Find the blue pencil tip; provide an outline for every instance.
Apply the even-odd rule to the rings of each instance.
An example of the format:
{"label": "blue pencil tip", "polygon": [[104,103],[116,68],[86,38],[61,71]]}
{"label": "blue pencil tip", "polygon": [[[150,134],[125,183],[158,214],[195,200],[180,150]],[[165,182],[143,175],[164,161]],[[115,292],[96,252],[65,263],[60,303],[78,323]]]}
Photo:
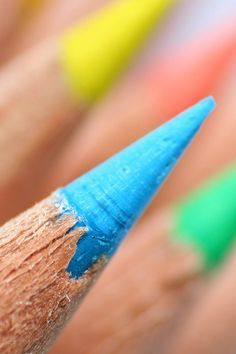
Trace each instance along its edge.
{"label": "blue pencil tip", "polygon": [[210,97],[203,100],[178,116],[147,135],[124,150],[59,191],[60,194],[74,210],[80,221],[75,227],[79,225],[86,226],[88,231],[79,239],[76,251],[68,266],[68,271],[72,278],[79,278],[95,262],[102,256],[110,258],[125,235],[135,222],[152,198],[200,127],[202,123],[215,106],[214,100]]}

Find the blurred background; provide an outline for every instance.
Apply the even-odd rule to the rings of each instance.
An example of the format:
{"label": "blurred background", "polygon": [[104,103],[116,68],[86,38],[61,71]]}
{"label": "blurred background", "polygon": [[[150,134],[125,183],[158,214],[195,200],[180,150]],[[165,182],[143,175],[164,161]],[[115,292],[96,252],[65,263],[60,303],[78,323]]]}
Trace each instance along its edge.
{"label": "blurred background", "polygon": [[[2,176],[9,172],[9,177],[0,179],[0,219],[2,223],[29,207],[55,189],[77,177],[153,129],[208,95],[213,95],[217,103],[217,108],[166,183],[133,233],[145,234],[145,224],[152,217],[158,220],[163,211],[170,208],[207,181],[235,163],[236,147],[236,0],[178,0],[167,12],[139,53],[105,96],[89,109],[84,119],[76,125],[56,153],[48,154],[43,137],[38,149],[48,160],[42,164],[43,168],[35,167],[33,161],[38,152],[30,159],[28,155],[18,162],[14,155],[21,147],[24,155],[24,137],[17,147],[18,136],[24,136],[26,129],[19,129],[9,138],[11,149],[7,147],[5,135],[19,123],[14,119],[9,123],[4,118],[12,103],[21,99],[17,85],[19,76],[27,71],[27,56],[43,43],[56,38],[68,27],[87,18],[112,2],[107,0],[0,0],[0,62],[0,148],[3,157],[0,166]],[[122,342],[133,342],[130,338],[114,336],[114,341],[103,347],[99,340],[100,332],[96,328],[83,332],[83,338],[76,336],[83,327],[83,321],[78,321],[77,315],[50,353],[59,354],[148,353],[197,354],[236,354],[236,343],[233,332],[236,322],[236,296],[227,299],[227,295],[235,293],[233,286],[235,265],[231,255],[219,275],[214,275],[211,283],[215,291],[209,292],[209,285],[204,284],[204,290],[181,329],[165,352],[161,343],[155,341],[155,330],[150,338],[142,328],[146,327],[141,320],[140,331],[131,335],[138,337],[142,332],[142,344],[118,346]],[[109,273],[103,277],[82,308],[82,317],[108,316],[109,305],[103,314],[94,312],[87,315],[90,302],[111,277],[119,277],[122,272],[122,260],[117,257]],[[127,314],[118,312],[122,327],[127,325]],[[4,103],[6,90],[12,90],[14,99]],[[232,193],[231,200],[235,208],[232,219],[236,221],[236,194]],[[28,93],[34,95],[34,82],[28,86]],[[6,165],[10,154],[13,158],[12,168]],[[130,296],[139,291],[137,281]],[[149,294],[152,299],[156,297],[155,286]],[[35,132],[32,127],[25,136],[33,136]],[[40,56],[40,50],[33,60],[37,63]],[[116,307],[110,295],[110,307]],[[215,328],[209,318],[215,323],[223,323]],[[203,340],[209,329],[209,340]],[[51,129],[60,124],[55,120]],[[104,323],[103,337],[108,325]],[[77,347],[77,341],[82,342],[81,347]],[[115,285],[108,293],[115,292]],[[100,306],[94,301],[94,308]],[[86,324],[89,330],[91,320]],[[129,251],[125,262],[129,261]],[[233,232],[236,236],[236,223]],[[167,332],[168,340],[171,327]]]}

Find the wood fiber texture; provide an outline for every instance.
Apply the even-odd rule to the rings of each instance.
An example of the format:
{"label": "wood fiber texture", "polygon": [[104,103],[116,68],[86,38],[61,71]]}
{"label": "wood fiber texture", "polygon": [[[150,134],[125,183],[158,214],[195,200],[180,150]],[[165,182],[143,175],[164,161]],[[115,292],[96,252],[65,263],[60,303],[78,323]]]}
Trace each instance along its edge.
{"label": "wood fiber texture", "polygon": [[69,275],[66,270],[68,264],[75,251],[77,241],[84,233],[84,228],[80,228],[70,231],[75,222],[74,216],[70,214],[61,214],[60,209],[55,206],[53,199],[48,198],[3,226],[0,230],[0,257],[1,261],[0,276],[0,350],[1,354],[35,353],[44,353],[53,340],[58,332],[68,319],[87,289],[101,265],[102,261],[93,266],[84,276],[77,280],[70,279]]}
{"label": "wood fiber texture", "polygon": [[189,308],[202,290],[205,284],[204,278],[201,277],[203,269],[200,257],[194,250],[174,242],[170,230],[171,215],[168,211],[156,217],[141,225],[138,231],[128,238],[123,246],[85,300],[78,313],[62,334],[50,354],[62,354],[66,352],[72,354],[144,354],[152,354],[161,353],[163,348],[184,318]]}

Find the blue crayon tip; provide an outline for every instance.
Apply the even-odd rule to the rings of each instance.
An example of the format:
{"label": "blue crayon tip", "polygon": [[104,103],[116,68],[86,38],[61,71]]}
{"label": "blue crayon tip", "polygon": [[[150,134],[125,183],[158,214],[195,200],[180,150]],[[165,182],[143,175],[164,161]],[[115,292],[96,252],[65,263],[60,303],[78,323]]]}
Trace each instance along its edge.
{"label": "blue crayon tip", "polygon": [[202,123],[215,106],[214,100],[210,97],[203,100],[178,116],[147,135],[124,150],[62,189],[58,192],[74,210],[80,221],[74,227],[86,226],[88,231],[79,239],[76,251],[69,264],[67,269],[72,278],[79,278],[95,262],[102,256],[110,258],[117,248],[123,238],[138,218],[152,198],[200,127]]}

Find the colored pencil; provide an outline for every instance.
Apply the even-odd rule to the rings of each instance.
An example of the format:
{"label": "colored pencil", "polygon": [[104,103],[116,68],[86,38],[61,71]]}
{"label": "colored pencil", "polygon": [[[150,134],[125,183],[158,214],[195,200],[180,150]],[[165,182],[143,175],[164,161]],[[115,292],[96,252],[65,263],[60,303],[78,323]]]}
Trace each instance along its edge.
{"label": "colored pencil", "polygon": [[52,195],[26,212],[5,224],[0,230],[1,247],[0,252],[1,259],[0,278],[0,353],[43,353],[75,308],[88,287],[110,258],[123,238],[147,205],[182,153],[198,130],[206,117],[214,107],[214,99],[208,98],[148,135],[125,150],[67,186],[58,190]]}
{"label": "colored pencil", "polygon": [[[79,127],[62,152],[61,156],[52,168],[52,172],[42,189],[42,193],[46,190],[47,192],[85,172],[101,161],[107,158],[161,123],[171,117],[171,113],[176,114],[198,100],[212,90],[218,80],[222,77],[222,73],[230,63],[236,50],[236,31],[232,29],[232,22],[226,26],[225,22],[219,26],[213,28],[209,35],[202,38],[202,35],[189,45],[183,45],[177,52],[169,53],[150,65],[138,74],[121,83],[118,89],[111,93],[104,102],[89,115],[83,125]],[[172,190],[172,199],[179,190]],[[198,78],[197,83],[194,77]]]}
{"label": "colored pencil", "polygon": [[235,252],[233,252],[227,263],[219,275],[211,283],[207,291],[193,309],[189,317],[181,328],[176,337],[174,337],[166,354],[224,354],[234,354],[236,344],[235,333],[236,313],[235,294],[236,290],[235,283],[235,277],[236,263]]}
{"label": "colored pencil", "polygon": [[[123,0],[108,6],[100,12],[74,27],[56,40],[50,41],[18,59],[10,64],[1,75],[0,82],[1,117],[0,122],[0,167],[1,171],[0,180],[0,211],[1,221],[5,220],[23,208],[32,204],[26,199],[32,197],[42,179],[53,158],[57,155],[62,145],[85,112],[111,84],[117,77],[119,73],[154,27],[158,19],[173,1],[151,0],[142,0],[138,2],[134,0]],[[18,201],[24,205],[17,205]]]}
{"label": "colored pencil", "polygon": [[[190,312],[193,305],[204,294],[211,274],[217,270],[235,242],[236,232],[235,214],[236,180],[236,164],[207,182],[178,204],[161,212],[157,212],[150,216],[134,231],[129,241],[114,258],[113,262],[88,296],[77,314],[65,330],[49,354],[61,354],[65,352],[65,347],[68,354],[99,354],[116,354],[165,353],[164,349],[175,336],[182,323]],[[187,334],[191,332],[192,327],[187,323]],[[193,354],[191,350],[184,352],[180,350],[178,353]],[[208,326],[203,326],[205,334]],[[194,331],[193,336],[198,332]]]}

